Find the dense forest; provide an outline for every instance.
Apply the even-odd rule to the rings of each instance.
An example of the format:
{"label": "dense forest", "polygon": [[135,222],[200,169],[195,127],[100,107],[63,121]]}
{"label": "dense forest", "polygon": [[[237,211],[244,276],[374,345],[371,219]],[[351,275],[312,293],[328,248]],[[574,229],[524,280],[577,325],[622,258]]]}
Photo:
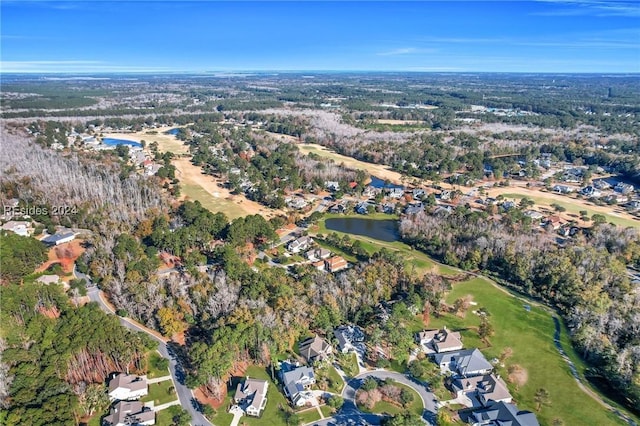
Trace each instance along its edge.
{"label": "dense forest", "polygon": [[104,390],[104,383],[108,375],[115,371],[141,371],[144,367],[144,353],[155,346],[146,336],[128,331],[120,325],[116,317],[106,315],[93,303],[80,308],[73,308],[60,287],[28,284],[10,284],[3,287],[1,305],[1,318],[3,333],[0,343],[2,362],[0,366],[0,403],[3,409],[0,415],[0,423],[8,425],[63,425],[76,424],[79,418],[105,410],[109,403]]}
{"label": "dense forest", "polygon": [[584,235],[568,240],[562,245],[553,244],[554,235],[538,230],[534,230],[524,222],[507,217],[500,223],[489,219],[483,214],[460,208],[450,215],[429,215],[422,212],[403,219],[400,227],[403,238],[410,244],[449,264],[470,270],[487,271],[502,279],[503,283],[558,308],[565,318],[571,330],[575,344],[592,366],[591,375],[605,377],[618,391],[626,396],[629,407],[640,407],[640,293],[638,287],[631,284],[626,272],[626,263],[640,267],[640,235],[632,228],[623,229],[603,223],[584,231]]}

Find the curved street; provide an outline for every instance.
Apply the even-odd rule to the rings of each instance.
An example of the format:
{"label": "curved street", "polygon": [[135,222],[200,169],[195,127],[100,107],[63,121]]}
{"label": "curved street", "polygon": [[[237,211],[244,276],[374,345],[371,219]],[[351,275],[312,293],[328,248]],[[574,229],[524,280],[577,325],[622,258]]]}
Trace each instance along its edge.
{"label": "curved street", "polygon": [[[133,331],[145,333],[158,342],[158,352],[165,358],[169,360],[169,368],[181,406],[187,411],[191,417],[191,426],[213,426],[197,408],[198,405],[192,392],[184,383],[185,375],[177,360],[171,353],[167,345],[168,339],[163,338],[145,327],[129,319],[125,318],[119,317],[120,323],[125,327]],[[74,270],[74,273],[78,278],[87,280],[87,294],[92,302],[96,302],[101,309],[108,314],[115,314],[111,307],[102,299],[101,291],[98,288],[91,280],[89,276]]]}
{"label": "curved street", "polygon": [[[384,370],[366,371],[349,380],[342,392],[342,396],[345,402],[340,414],[354,412],[361,413],[357,408],[355,401],[356,392],[366,378],[371,377],[375,377],[381,379],[392,379],[399,383],[409,387],[418,393],[422,400],[424,409],[422,418],[425,422],[434,424],[437,409],[435,402],[436,400],[433,394],[427,388],[425,384],[400,373]],[[382,416],[376,416],[378,419],[378,424]]]}

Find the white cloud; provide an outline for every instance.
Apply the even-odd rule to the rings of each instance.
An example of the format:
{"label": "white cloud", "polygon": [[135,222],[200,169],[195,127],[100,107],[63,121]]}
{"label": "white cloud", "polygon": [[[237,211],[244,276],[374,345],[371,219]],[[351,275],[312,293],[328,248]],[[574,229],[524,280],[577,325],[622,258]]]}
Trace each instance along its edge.
{"label": "white cloud", "polygon": [[591,15],[601,17],[619,16],[636,17],[640,17],[640,4],[635,0],[628,1],[610,0],[536,0],[539,2],[558,5],[559,6],[567,6],[567,8],[545,11],[533,13],[533,15],[544,16],[578,16]]}
{"label": "white cloud", "polygon": [[388,51],[380,52],[376,54],[379,56],[396,56],[403,55],[422,54],[426,54],[435,53],[439,50],[430,48],[422,48],[407,47],[403,48],[400,48]]}

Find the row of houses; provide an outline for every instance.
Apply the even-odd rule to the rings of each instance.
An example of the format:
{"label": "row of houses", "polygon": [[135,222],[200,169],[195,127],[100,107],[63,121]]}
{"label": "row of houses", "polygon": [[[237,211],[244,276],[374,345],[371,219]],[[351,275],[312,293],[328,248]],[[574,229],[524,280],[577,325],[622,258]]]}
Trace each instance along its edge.
{"label": "row of houses", "polygon": [[139,376],[122,373],[114,375],[108,384],[108,391],[109,399],[113,404],[108,415],[104,417],[102,422],[103,426],[151,425],[155,425],[155,413],[152,408],[144,405],[138,398],[148,395],[148,384],[145,376]]}
{"label": "row of houses", "polygon": [[416,334],[416,340],[421,350],[429,356],[433,362],[438,365],[442,374],[448,377],[446,382],[447,386],[455,395],[455,403],[474,409],[467,419],[470,423],[480,426],[495,426],[508,424],[514,426],[538,426],[538,421],[533,413],[526,411],[521,411],[512,403],[513,399],[504,380],[493,372],[493,366],[477,348],[464,350],[461,333],[443,328],[444,329],[425,330]]}
{"label": "row of houses", "polygon": [[312,238],[308,236],[302,236],[289,242],[286,249],[291,253],[296,254],[301,252],[305,252],[306,259],[310,262],[315,269],[327,271],[333,273],[348,268],[348,262],[341,256],[336,255],[332,256],[329,250],[319,247],[311,247],[315,244]]}

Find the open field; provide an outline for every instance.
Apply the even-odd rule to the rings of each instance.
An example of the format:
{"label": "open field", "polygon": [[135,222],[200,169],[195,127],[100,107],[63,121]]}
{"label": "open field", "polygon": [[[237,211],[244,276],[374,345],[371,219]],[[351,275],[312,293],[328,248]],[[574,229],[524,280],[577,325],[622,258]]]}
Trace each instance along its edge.
{"label": "open field", "polygon": [[395,125],[411,125],[424,123],[422,121],[414,120],[407,120],[387,119],[377,119],[376,122],[380,124]]}
{"label": "open field", "polygon": [[346,167],[358,170],[363,170],[381,179],[390,181],[399,185],[402,181],[403,174],[390,170],[387,166],[365,162],[346,156],[334,152],[320,145],[316,144],[300,143],[298,147],[302,153],[307,154],[312,152],[320,156],[334,160],[338,164],[343,163]]}
{"label": "open field", "polygon": [[176,126],[169,126],[150,130],[127,133],[110,133],[104,134],[104,138],[110,138],[130,140],[138,142],[145,141],[148,147],[150,143],[154,141],[158,143],[159,150],[165,152],[172,152],[176,155],[189,153],[188,146],[171,134],[164,133],[169,130],[178,127]]}
{"label": "open field", "polygon": [[[486,278],[477,278],[456,284],[446,298],[447,303],[451,304],[458,298],[470,296],[476,305],[472,305],[463,317],[447,314],[440,317],[431,317],[429,328],[446,326],[451,329],[461,330],[465,347],[479,347],[488,360],[499,357],[504,348],[511,347],[514,354],[506,360],[504,368],[498,368],[498,373],[507,380],[509,375],[508,366],[519,365],[524,371],[526,377],[519,387],[512,383],[509,388],[515,400],[521,409],[536,410],[534,395],[537,389],[544,388],[550,392],[551,405],[543,406],[536,414],[542,424],[551,424],[555,418],[562,419],[566,425],[605,424],[615,425],[624,423],[579,389],[567,365],[554,346],[553,339],[555,329],[552,313],[548,310],[522,300],[495,286]],[[489,338],[490,346],[481,341],[477,334],[476,328],[480,323],[479,316],[471,312],[481,307],[485,308],[490,314],[489,319],[495,330],[495,334]],[[563,329],[564,338],[563,343],[564,349],[577,366],[579,371],[584,370],[584,365],[568,342],[567,331]],[[589,413],[589,422],[585,423],[584,413]],[[530,305],[530,310],[525,309],[525,305]]]}
{"label": "open field", "polygon": [[200,167],[195,166],[191,163],[190,158],[180,155],[184,154],[188,155],[188,147],[173,135],[163,133],[174,127],[157,128],[158,134],[148,134],[148,132],[122,133],[108,134],[104,137],[133,140],[139,142],[144,139],[148,144],[153,141],[158,142],[158,149],[163,152],[172,152],[178,155],[172,162],[176,169],[176,176],[179,180],[182,192],[187,199],[200,201],[203,206],[213,212],[222,212],[230,219],[256,214],[260,214],[268,218],[284,213],[283,211],[271,209],[248,199],[242,195],[232,195],[228,189],[221,186],[221,181],[203,173]]}
{"label": "open field", "polygon": [[631,215],[622,208],[617,206],[599,206],[594,204],[587,199],[581,199],[551,192],[544,192],[521,187],[505,187],[503,188],[491,188],[486,191],[489,196],[494,197],[502,195],[506,198],[514,199],[518,200],[526,196],[534,201],[537,206],[544,207],[553,210],[551,204],[557,204],[565,208],[566,212],[559,215],[568,220],[575,219],[568,216],[567,213],[578,214],[583,210],[587,210],[589,218],[595,213],[604,215],[608,221],[620,226],[640,228],[640,220]]}
{"label": "open field", "polygon": [[193,165],[189,158],[181,157],[173,160],[173,163],[176,167],[177,172],[176,176],[180,181],[183,194],[190,199],[200,201],[204,207],[214,212],[223,212],[231,219],[243,216],[257,214],[261,214],[267,218],[280,214],[285,214],[280,210],[271,209],[256,202],[249,200],[242,195],[234,195],[227,189],[222,186],[222,182],[212,176],[204,174],[200,168]]}

